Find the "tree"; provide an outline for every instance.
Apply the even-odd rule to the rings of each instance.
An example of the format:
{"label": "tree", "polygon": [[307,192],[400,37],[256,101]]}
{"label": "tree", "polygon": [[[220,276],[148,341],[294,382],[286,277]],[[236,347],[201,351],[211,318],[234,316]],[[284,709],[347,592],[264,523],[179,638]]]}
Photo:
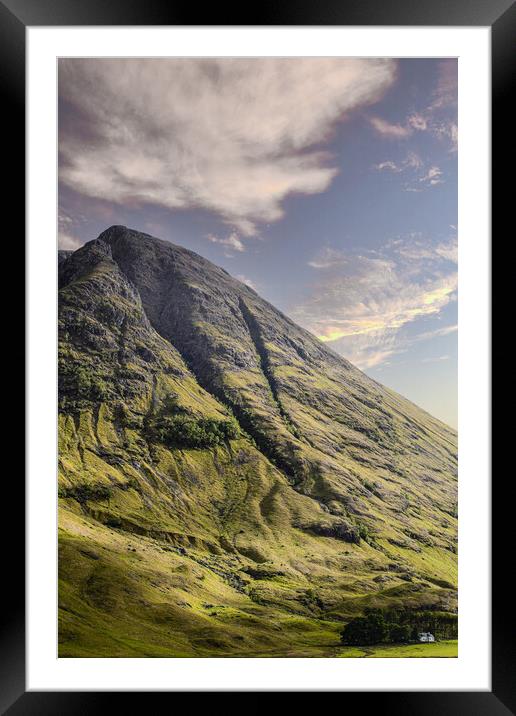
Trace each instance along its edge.
{"label": "tree", "polygon": [[174,414],[162,416],[150,423],[148,427],[149,435],[158,439],[169,447],[208,448],[223,444],[229,440],[239,438],[239,426],[234,418],[219,420],[212,418],[201,419],[187,414]]}
{"label": "tree", "polygon": [[393,624],[389,624],[389,641],[393,643],[400,643],[409,642],[411,639],[411,627],[408,625]]}
{"label": "tree", "polygon": [[372,612],[366,616],[356,618],[347,624],[342,633],[341,639],[344,644],[351,645],[370,645],[380,643],[386,640],[388,636],[388,626],[383,616],[380,612]]}

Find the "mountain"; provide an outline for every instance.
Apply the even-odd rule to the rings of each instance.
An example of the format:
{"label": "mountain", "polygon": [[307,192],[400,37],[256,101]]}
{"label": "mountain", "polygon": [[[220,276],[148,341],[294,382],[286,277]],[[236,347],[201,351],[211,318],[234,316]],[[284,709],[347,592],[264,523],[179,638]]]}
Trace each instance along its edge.
{"label": "mountain", "polygon": [[330,654],[345,623],[368,608],[410,608],[455,611],[457,602],[457,432],[365,375],[225,271],[185,248],[115,225],[75,252],[62,252],[59,258],[59,652],[61,656],[318,656]]}

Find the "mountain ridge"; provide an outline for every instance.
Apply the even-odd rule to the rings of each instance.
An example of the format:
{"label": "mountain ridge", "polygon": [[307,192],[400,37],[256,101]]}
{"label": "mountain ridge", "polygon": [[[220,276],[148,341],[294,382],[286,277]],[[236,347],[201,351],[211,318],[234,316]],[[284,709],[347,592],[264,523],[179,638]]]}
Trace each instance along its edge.
{"label": "mountain ridge", "polygon": [[[115,225],[78,250],[59,259],[60,301],[60,511],[62,596],[60,654],[91,654],[94,626],[101,622],[110,634],[114,623],[125,639],[106,638],[110,648],[125,656],[131,653],[182,655],[232,655],[267,651],[278,638],[284,649],[301,649],[304,655],[319,655],[310,633],[329,643],[345,620],[372,604],[456,607],[456,432],[358,370],[224,270],[185,248]],[[108,562],[116,574],[129,559],[138,576],[127,587],[133,599],[117,588],[111,612],[104,603],[114,587],[102,572]],[[148,585],[149,559],[135,560],[133,549],[169,560],[155,578],[165,591]],[[155,610],[167,608],[174,636],[156,633]],[[170,561],[187,575],[182,586],[169,575]],[[138,615],[135,605],[145,592],[150,608]],[[216,593],[220,603],[213,614],[206,606]],[[138,647],[127,642],[130,630],[138,632]],[[94,596],[77,585],[97,583]],[[83,556],[96,544],[96,560]],[[303,623],[292,628],[292,613]]]}

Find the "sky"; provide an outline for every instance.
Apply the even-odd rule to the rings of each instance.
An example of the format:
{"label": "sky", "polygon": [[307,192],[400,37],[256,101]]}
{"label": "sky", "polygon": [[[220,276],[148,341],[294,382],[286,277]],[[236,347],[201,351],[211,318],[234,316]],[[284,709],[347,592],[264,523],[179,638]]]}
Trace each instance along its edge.
{"label": "sky", "polygon": [[457,424],[457,64],[456,59],[328,58],[184,59],[59,59],[59,247],[75,250],[112,224],[123,224],[198,252],[256,290],[259,294],[379,382],[389,386],[454,428]]}

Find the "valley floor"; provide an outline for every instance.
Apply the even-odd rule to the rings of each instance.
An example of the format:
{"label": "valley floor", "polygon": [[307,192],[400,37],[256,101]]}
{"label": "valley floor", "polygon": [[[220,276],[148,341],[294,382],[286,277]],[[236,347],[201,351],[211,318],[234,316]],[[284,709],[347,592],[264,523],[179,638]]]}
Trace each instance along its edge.
{"label": "valley floor", "polygon": [[356,647],[342,647],[336,655],[340,658],[456,658],[458,655],[458,640],[446,640],[432,643],[400,644]]}
{"label": "valley floor", "polygon": [[271,650],[261,653],[239,654],[238,657],[285,658],[458,658],[458,640],[446,640],[429,644],[397,644],[355,647],[329,646],[324,645],[305,648],[295,648],[285,651],[277,651]]}

